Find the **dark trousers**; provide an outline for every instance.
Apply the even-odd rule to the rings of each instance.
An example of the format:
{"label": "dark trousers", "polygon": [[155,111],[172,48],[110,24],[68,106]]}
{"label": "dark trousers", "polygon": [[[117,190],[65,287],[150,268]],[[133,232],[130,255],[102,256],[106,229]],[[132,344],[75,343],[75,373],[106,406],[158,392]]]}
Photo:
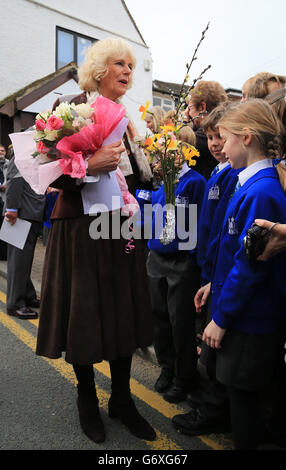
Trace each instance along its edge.
{"label": "dark trousers", "polygon": [[160,254],[151,250],[147,260],[147,271],[149,282],[151,302],[154,324],[154,347],[158,362],[162,369],[167,369],[174,373],[174,382],[179,385],[188,386],[197,374],[196,328],[195,323],[196,314],[194,304],[194,295],[199,287],[200,279],[200,269],[196,266],[191,265],[189,253],[180,251],[172,254]]}
{"label": "dark trousers", "polygon": [[12,309],[25,307],[28,300],[33,300],[36,296],[36,292],[31,279],[31,273],[35,248],[38,236],[40,232],[42,224],[38,222],[32,222],[32,224],[25,244],[23,250],[20,249],[12,245],[8,244],[7,253],[7,308]]}

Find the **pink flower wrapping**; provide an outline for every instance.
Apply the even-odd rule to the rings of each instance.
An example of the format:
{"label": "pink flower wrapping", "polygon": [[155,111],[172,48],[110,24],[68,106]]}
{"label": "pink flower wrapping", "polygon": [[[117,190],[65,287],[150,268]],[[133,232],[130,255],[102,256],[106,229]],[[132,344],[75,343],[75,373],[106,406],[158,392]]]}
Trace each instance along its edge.
{"label": "pink flower wrapping", "polygon": [[125,109],[123,105],[115,103],[107,98],[102,97],[98,97],[95,103],[91,105],[94,109],[94,118],[95,124],[90,125],[83,128],[78,132],[72,135],[64,137],[57,143],[56,148],[60,153],[61,158],[60,163],[63,173],[78,178],[82,178],[86,176],[85,159],[99,149],[106,138],[115,128],[125,115]]}

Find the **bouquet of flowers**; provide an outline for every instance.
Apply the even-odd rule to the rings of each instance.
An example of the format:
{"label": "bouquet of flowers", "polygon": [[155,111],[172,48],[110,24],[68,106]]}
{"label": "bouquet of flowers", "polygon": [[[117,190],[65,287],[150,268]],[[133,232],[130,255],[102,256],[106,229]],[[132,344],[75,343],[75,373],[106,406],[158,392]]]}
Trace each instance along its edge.
{"label": "bouquet of flowers", "polygon": [[[159,128],[163,131],[152,136],[146,136],[145,140],[138,141],[139,145],[149,152],[151,161],[156,159],[157,163],[154,169],[159,171],[164,184],[165,199],[166,207],[164,228],[160,237],[161,244],[167,245],[175,239],[175,209],[176,185],[182,162],[186,160],[189,166],[193,166],[197,162],[192,158],[200,156],[198,150],[193,146],[179,140],[179,133],[182,127],[186,125],[184,115],[184,108],[186,105],[186,97],[194,86],[197,81],[201,79],[203,75],[210,67],[205,68],[198,78],[194,80],[191,86],[187,87],[187,83],[189,79],[189,71],[193,62],[197,59],[196,54],[208,28],[207,25],[195,50],[190,64],[186,64],[187,71],[180,90],[172,125],[162,126]],[[150,104],[148,100],[145,106],[141,105],[138,111],[142,112],[141,118],[144,120]]]}
{"label": "bouquet of flowers", "polygon": [[162,133],[157,133],[152,136],[147,137],[145,141],[139,143],[139,145],[149,152],[151,161],[156,159],[157,163],[154,167],[154,171],[160,173],[164,183],[164,187],[166,207],[166,218],[164,227],[160,239],[161,243],[166,245],[172,242],[175,237],[175,211],[176,185],[183,161],[187,161],[189,166],[194,166],[196,162],[193,157],[199,157],[199,152],[195,147],[180,140],[178,134],[182,126],[180,125],[168,125],[160,127]]}
{"label": "bouquet of flowers", "polygon": [[113,141],[121,139],[126,128],[128,121],[125,117],[125,107],[99,95],[95,102],[90,105],[85,103],[76,105],[63,102],[53,111],[44,112],[37,115],[35,122],[35,129],[19,133],[10,134],[15,156],[15,163],[20,173],[30,185],[34,191],[40,194],[44,194],[47,188],[56,179],[63,174],[76,178],[84,178],[86,174],[86,160],[102,146],[112,142],[110,137],[117,134]]}
{"label": "bouquet of flowers", "polygon": [[95,103],[91,105],[83,103],[78,105],[63,102],[52,112],[39,114],[36,118],[35,124],[36,132],[34,136],[36,143],[36,150],[32,156],[39,158],[42,163],[48,162],[52,159],[59,159],[59,163],[63,173],[76,178],[84,178],[86,175],[86,169],[85,160],[101,147],[105,139],[114,129],[125,115],[125,110],[123,106],[113,102],[103,97],[98,97]]}

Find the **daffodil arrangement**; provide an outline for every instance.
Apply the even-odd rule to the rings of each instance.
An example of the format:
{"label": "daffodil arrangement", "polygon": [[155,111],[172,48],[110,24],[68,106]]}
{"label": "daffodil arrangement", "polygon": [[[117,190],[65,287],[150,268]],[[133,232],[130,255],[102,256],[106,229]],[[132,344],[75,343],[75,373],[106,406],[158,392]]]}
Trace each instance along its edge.
{"label": "daffodil arrangement", "polygon": [[[201,79],[203,75],[210,67],[205,68],[198,78],[193,81],[192,85],[188,87],[187,83],[189,79],[189,72],[193,62],[197,59],[196,55],[200,45],[204,38],[209,25],[207,25],[195,50],[191,62],[186,64],[186,72],[179,94],[172,125],[162,126],[160,128],[161,132],[148,136],[142,141],[136,142],[148,152],[151,162],[155,161],[157,163],[153,167],[154,172],[158,171],[164,184],[166,209],[165,224],[160,240],[162,244],[166,245],[172,242],[175,236],[175,210],[176,186],[178,179],[178,175],[185,160],[190,167],[196,165],[196,161],[193,157],[199,157],[199,151],[193,146],[179,139],[179,134],[183,126],[187,125],[184,121],[184,108],[186,105],[186,97],[191,91],[197,81]],[[147,113],[153,114],[148,109],[150,105],[149,100],[145,104],[140,106],[139,110],[142,114],[141,119],[145,119]]]}

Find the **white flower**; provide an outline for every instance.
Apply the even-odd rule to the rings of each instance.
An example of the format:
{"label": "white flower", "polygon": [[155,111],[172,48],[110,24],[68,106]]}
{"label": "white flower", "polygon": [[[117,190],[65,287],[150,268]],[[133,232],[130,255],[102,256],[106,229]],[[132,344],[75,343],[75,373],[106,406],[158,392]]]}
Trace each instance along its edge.
{"label": "white flower", "polygon": [[94,110],[89,104],[85,103],[81,103],[81,104],[75,106],[75,110],[79,116],[84,117],[82,118],[87,119],[91,118],[94,112]]}
{"label": "white flower", "polygon": [[59,135],[57,130],[45,130],[45,139],[49,141],[53,141],[57,140],[58,136]]}
{"label": "white flower", "polygon": [[74,104],[70,104],[67,102],[61,102],[54,111],[53,114],[54,115],[58,117],[69,116],[70,118],[71,113],[71,109],[75,109],[75,105]]}
{"label": "white flower", "polygon": [[35,120],[39,120],[41,119],[45,121],[46,122],[49,117],[50,117],[51,113],[50,111],[45,111],[47,112],[42,112],[37,115]]}

